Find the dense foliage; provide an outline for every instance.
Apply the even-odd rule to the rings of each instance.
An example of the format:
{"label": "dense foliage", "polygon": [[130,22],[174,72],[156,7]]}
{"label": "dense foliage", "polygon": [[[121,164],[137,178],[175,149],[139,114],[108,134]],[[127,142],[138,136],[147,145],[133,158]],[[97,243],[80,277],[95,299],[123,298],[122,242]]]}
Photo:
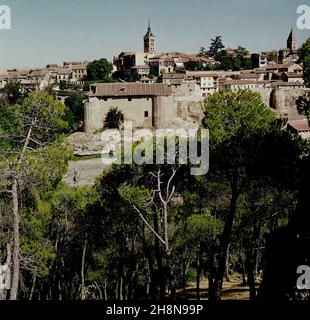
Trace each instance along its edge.
{"label": "dense foliage", "polygon": [[[236,91],[219,91],[205,100],[205,117],[201,125],[210,131],[210,170],[205,176],[191,176],[189,164],[172,164],[114,165],[103,173],[92,187],[68,187],[61,182],[71,153],[62,135],[69,127],[68,111],[75,115],[74,123],[78,123],[82,96],[69,96],[64,105],[46,93],[33,93],[19,100],[13,107],[9,104],[1,105],[0,112],[1,155],[0,160],[0,246],[4,263],[8,243],[18,254],[19,269],[13,268],[18,274],[16,296],[21,299],[130,299],[158,299],[188,297],[188,285],[194,286],[196,299],[202,296],[201,281],[207,279],[209,300],[222,299],[224,281],[234,274],[240,274],[248,288],[251,300],[257,299],[257,284],[260,280],[260,271],[265,269],[264,259],[267,236],[288,225],[295,215],[301,193],[301,179],[309,156],[308,143],[285,130],[285,122],[276,118],[273,112],[262,103],[259,94],[246,90]],[[121,116],[115,109],[108,127],[119,127]],[[15,191],[18,198],[17,207],[12,206],[12,196]],[[21,220],[16,230],[16,214]],[[5,299],[5,292],[0,292],[0,298]],[[20,242],[16,245],[17,229]]]}

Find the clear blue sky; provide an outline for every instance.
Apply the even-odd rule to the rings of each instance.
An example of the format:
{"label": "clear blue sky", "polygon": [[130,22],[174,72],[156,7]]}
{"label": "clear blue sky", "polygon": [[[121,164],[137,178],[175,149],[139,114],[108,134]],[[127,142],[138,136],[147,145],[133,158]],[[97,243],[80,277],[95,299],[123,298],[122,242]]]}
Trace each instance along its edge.
{"label": "clear blue sky", "polygon": [[0,4],[8,4],[12,10],[12,30],[8,31],[0,30],[0,70],[15,67],[25,67],[44,66],[48,63],[60,63],[65,60],[91,60],[95,58],[104,57],[110,59],[122,51],[142,51],[143,47],[142,38],[146,31],[148,19],[151,19],[153,31],[157,38],[157,51],[170,51],[174,50],[190,53],[197,52],[201,46],[209,47],[211,37],[222,34],[224,44],[229,47],[244,46],[251,51],[257,51],[282,48],[286,46],[286,40],[291,27],[295,27],[296,35],[300,45],[310,34],[309,30],[298,31],[296,27],[296,7],[301,4],[310,4],[310,0],[152,0],[0,0]]}

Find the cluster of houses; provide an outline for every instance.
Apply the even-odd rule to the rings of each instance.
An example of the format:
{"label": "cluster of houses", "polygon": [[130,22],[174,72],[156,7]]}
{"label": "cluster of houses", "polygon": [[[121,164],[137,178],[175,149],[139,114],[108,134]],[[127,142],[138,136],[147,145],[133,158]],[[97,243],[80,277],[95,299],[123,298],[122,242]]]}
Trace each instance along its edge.
{"label": "cluster of houses", "polygon": [[[241,89],[250,89],[260,93],[264,102],[281,115],[295,122],[291,122],[292,130],[310,130],[309,124],[300,124],[303,120],[297,111],[296,104],[297,98],[308,90],[304,87],[303,68],[298,62],[298,48],[296,38],[292,30],[289,35],[287,42],[287,48],[281,50],[249,54],[246,58],[251,59],[253,68],[248,70],[232,71],[215,70],[211,71],[186,71],[186,62],[197,62],[204,67],[211,67],[218,63],[215,59],[204,54],[188,54],[177,52],[155,53],[156,39],[149,24],[147,31],[144,37],[144,52],[123,52],[113,60],[114,69],[120,76],[120,82],[115,84],[106,83],[94,84],[90,86],[89,97],[85,104],[85,132],[94,132],[102,130],[105,117],[111,108],[118,108],[123,114],[124,120],[132,120],[135,127],[156,127],[161,128],[174,126],[198,126],[203,114],[202,103],[204,99],[222,88],[234,90]],[[87,71],[87,62],[64,62],[62,67],[51,63],[44,68],[37,68],[28,70],[8,70],[0,75],[0,88],[10,81],[18,81],[25,89],[34,90],[42,90],[51,85],[57,90],[61,81],[74,85],[83,85]],[[237,55],[237,49],[225,48],[226,53],[233,57]]]}
{"label": "cluster of houses", "polygon": [[[117,107],[123,114],[125,120],[132,120],[134,127],[170,128],[175,125],[179,127],[197,126],[203,115],[202,103],[205,98],[222,88],[234,90],[241,89],[250,89],[260,93],[265,104],[270,106],[278,115],[288,118],[290,122],[289,128],[301,133],[304,138],[310,130],[308,122],[298,112],[296,105],[297,98],[308,90],[304,85],[302,65],[298,64],[298,45],[294,34],[292,30],[287,41],[287,48],[276,51],[249,54],[246,58],[251,59],[253,69],[237,71],[225,71],[221,70],[205,71],[187,71],[184,64],[190,61],[197,62],[203,67],[218,64],[213,58],[200,54],[190,55],[178,52],[160,53],[155,52],[156,39],[149,24],[148,30],[144,38],[144,52],[122,52],[113,62],[116,69],[126,81],[118,84],[95,84],[91,86],[91,92],[85,106],[85,132],[99,132],[107,114],[112,107]],[[229,48],[225,50],[227,54],[233,57],[237,55],[237,49]],[[157,83],[159,78],[161,83]]]}
{"label": "cluster of houses", "polygon": [[[296,38],[293,31],[291,31],[287,40],[287,48],[276,51],[267,51],[259,53],[248,54],[245,58],[251,59],[253,68],[249,70],[234,71],[186,71],[185,62],[198,62],[203,66],[213,66],[219,63],[214,58],[199,54],[187,54],[176,52],[163,53],[157,54],[155,50],[156,39],[149,24],[148,30],[144,38],[144,52],[122,52],[119,56],[114,58],[114,66],[122,75],[126,81],[150,84],[154,83],[158,76],[162,76],[162,82],[168,85],[172,88],[173,93],[183,95],[197,95],[201,97],[205,97],[222,88],[233,89],[241,89],[270,88],[277,87],[290,88],[303,87],[303,69],[301,65],[297,64],[298,60],[298,47]],[[237,54],[237,49],[229,48],[223,49],[228,56],[235,57]]]}
{"label": "cluster of houses", "polygon": [[163,82],[169,85],[176,94],[181,94],[197,95],[202,97],[206,97],[223,88],[235,90],[240,89],[273,88],[295,88],[304,86],[303,73],[303,69],[300,65],[293,62],[289,62],[282,64],[270,64],[265,67],[252,70],[244,70],[232,72],[226,71],[228,72],[221,71],[217,72],[211,71],[187,71],[183,73],[165,73],[163,76]]}
{"label": "cluster of houses", "polygon": [[18,69],[13,69],[0,73],[0,88],[3,88],[7,83],[12,82],[19,82],[25,90],[35,90],[37,91],[46,89],[49,86],[54,84],[56,89],[58,84],[62,81],[64,81],[69,84],[76,85],[82,84],[85,77],[87,73],[87,62],[64,62],[62,67],[55,64],[49,64],[44,68],[37,68],[17,70]]}

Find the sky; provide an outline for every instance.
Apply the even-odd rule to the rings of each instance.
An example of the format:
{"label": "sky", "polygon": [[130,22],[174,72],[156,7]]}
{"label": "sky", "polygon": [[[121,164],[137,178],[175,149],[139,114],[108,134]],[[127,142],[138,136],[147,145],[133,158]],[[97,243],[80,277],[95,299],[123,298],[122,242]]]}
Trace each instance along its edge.
{"label": "sky", "polygon": [[209,47],[211,38],[221,34],[225,47],[236,47],[240,45],[245,47],[252,52],[275,49],[286,47],[286,40],[291,28],[294,28],[299,45],[310,36],[310,30],[298,30],[296,26],[297,15],[296,10],[299,5],[303,4],[310,5],[310,0],[154,0],[0,0],[0,5],[9,5],[12,13],[12,30],[0,30],[0,69],[42,67],[50,63],[59,63],[76,60],[80,61],[89,60],[105,57],[110,60],[123,51],[143,51],[143,37],[146,32],[148,20],[151,20],[152,30],[157,39],[156,52],[178,51],[188,53],[198,52],[201,46]]}

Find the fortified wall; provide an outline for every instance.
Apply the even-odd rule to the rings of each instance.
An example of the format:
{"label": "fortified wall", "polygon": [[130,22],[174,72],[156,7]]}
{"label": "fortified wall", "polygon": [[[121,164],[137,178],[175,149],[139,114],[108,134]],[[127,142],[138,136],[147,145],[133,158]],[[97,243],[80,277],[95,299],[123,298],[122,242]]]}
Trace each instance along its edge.
{"label": "fortified wall", "polygon": [[117,84],[98,84],[92,87],[89,97],[84,106],[84,131],[88,133],[94,133],[102,131],[104,127],[106,116],[111,109],[115,108],[123,114],[123,121],[132,121],[134,128],[156,128],[160,129],[177,128],[198,128],[203,117],[203,103],[200,97],[187,95],[183,96],[179,96],[173,95],[169,86],[164,84],[151,84],[151,85],[132,83],[119,83]]}
{"label": "fortified wall", "polygon": [[[160,129],[175,128],[198,128],[204,116],[204,109],[202,97],[191,95],[174,95],[170,93],[165,85],[161,87],[153,86],[147,87],[139,86],[131,88],[127,83],[125,89],[129,91],[123,95],[118,93],[111,97],[106,97],[98,95],[90,96],[84,107],[85,109],[85,132],[92,133],[102,131],[104,127],[104,122],[107,114],[112,108],[116,108],[123,113],[125,122],[127,120],[133,121],[133,128],[156,128]],[[300,88],[256,88],[252,90],[260,94],[264,103],[272,108],[279,116],[294,120],[302,119],[305,117],[298,113],[296,102],[299,97],[310,91],[310,89]],[[152,94],[139,95],[144,88],[149,88],[153,90],[163,90],[160,94]],[[133,88],[135,90],[132,95],[128,95]],[[106,86],[102,87],[105,91]]]}
{"label": "fortified wall", "polygon": [[270,107],[275,110],[276,110],[279,115],[283,117],[288,118],[288,120],[298,120],[306,117],[303,115],[299,114],[296,103],[298,98],[308,92],[310,92],[310,89],[302,88],[278,88],[272,90],[270,97]]}

